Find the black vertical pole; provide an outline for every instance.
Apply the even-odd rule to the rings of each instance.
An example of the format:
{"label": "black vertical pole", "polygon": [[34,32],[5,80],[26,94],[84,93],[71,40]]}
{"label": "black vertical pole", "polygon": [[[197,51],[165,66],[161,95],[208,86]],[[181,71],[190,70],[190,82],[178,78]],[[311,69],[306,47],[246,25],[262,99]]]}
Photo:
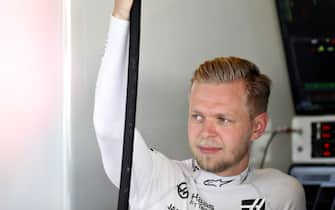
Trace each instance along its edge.
{"label": "black vertical pole", "polygon": [[121,179],[120,184],[118,206],[118,210],[129,210],[129,201],[130,185],[132,164],[133,154],[134,132],[135,126],[136,108],[137,94],[138,72],[139,57],[140,35],[140,28],[141,6],[141,0],[134,0],[131,11],[130,16],[130,30],[129,51],[128,74],[127,92],[126,105],[126,111],[124,133],[124,139],[122,160]]}

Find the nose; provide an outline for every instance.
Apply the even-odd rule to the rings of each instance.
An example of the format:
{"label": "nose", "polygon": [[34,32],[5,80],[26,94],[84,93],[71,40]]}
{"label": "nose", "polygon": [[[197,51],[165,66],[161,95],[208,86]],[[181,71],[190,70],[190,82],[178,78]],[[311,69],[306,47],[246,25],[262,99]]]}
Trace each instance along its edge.
{"label": "nose", "polygon": [[207,120],[203,123],[202,132],[201,134],[203,138],[208,138],[215,137],[217,133],[216,134],[215,122],[214,122],[210,120]]}

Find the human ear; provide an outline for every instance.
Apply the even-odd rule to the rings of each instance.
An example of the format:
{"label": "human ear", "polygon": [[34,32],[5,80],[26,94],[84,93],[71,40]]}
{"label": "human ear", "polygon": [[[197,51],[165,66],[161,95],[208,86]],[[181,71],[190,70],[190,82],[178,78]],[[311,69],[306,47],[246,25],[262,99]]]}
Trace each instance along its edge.
{"label": "human ear", "polygon": [[262,113],[257,115],[253,120],[253,127],[252,134],[250,140],[253,141],[257,140],[259,137],[263,135],[267,126],[267,125],[269,118],[267,113],[265,112]]}

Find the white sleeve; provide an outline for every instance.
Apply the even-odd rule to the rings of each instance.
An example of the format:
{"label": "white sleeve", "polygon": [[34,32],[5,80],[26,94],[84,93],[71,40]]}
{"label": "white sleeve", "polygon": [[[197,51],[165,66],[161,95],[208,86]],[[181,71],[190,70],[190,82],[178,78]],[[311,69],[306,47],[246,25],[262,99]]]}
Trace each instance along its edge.
{"label": "white sleeve", "polygon": [[[121,164],[123,144],[123,135],[125,120],[125,107],[127,79],[128,55],[129,23],[130,22],[113,17],[111,18],[107,44],[99,72],[96,86],[94,112],[94,125],[102,157],[104,168],[108,177],[118,188],[120,182]],[[135,136],[133,162],[131,190],[131,195],[136,190],[136,194],[142,192],[140,186],[145,186],[145,180],[149,181],[152,171],[152,163],[151,152],[147,147],[139,132],[135,129]],[[143,180],[143,177],[148,178]]]}

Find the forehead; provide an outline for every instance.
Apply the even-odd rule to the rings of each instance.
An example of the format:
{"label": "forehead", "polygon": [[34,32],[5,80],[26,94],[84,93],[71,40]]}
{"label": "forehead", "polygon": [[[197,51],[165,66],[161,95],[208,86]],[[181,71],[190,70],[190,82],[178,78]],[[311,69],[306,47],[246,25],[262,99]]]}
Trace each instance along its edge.
{"label": "forehead", "polygon": [[210,83],[196,82],[192,85],[190,93],[190,106],[196,109],[199,108],[217,109],[224,108],[228,108],[233,111],[235,110],[242,109],[246,108],[247,102],[247,98],[245,85],[244,81],[240,80],[230,81],[218,84],[214,83]]}

